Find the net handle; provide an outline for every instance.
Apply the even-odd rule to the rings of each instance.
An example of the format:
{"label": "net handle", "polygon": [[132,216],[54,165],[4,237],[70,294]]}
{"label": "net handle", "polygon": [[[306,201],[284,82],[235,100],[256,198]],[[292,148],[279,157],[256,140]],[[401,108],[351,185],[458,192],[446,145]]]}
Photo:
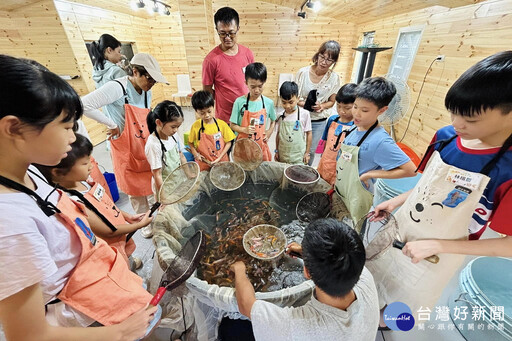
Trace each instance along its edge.
{"label": "net handle", "polygon": [[[401,250],[405,247],[406,243],[395,239],[393,242],[392,246],[400,250]],[[439,262],[439,258],[437,255],[433,255],[425,258],[423,258],[427,261],[433,264],[437,264]]]}

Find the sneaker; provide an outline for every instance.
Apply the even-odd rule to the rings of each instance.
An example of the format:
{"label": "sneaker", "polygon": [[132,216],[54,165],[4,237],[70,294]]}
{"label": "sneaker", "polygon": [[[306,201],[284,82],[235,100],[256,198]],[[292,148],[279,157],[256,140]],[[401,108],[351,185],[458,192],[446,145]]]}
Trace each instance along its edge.
{"label": "sneaker", "polygon": [[137,257],[132,257],[133,266],[133,270],[138,270],[142,267],[143,263],[141,259]]}
{"label": "sneaker", "polygon": [[152,224],[150,224],[140,229],[141,235],[142,237],[147,238],[151,238],[153,235]]}

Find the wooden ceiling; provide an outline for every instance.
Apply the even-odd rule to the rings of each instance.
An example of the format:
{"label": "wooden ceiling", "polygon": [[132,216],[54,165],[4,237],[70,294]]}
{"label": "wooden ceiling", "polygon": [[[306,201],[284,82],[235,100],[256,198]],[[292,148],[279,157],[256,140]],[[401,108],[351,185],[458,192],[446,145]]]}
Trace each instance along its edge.
{"label": "wooden ceiling", "polygon": [[[315,14],[312,10],[304,6],[304,10],[307,16],[312,15],[322,15],[350,22],[361,23],[375,20],[426,8],[434,6],[441,6],[451,8],[475,4],[484,0],[312,0],[312,2],[318,1],[323,5],[319,12]],[[293,8],[299,12],[301,6],[305,0],[261,0],[265,2]]]}
{"label": "wooden ceiling", "polygon": [[9,11],[13,10],[32,4],[39,2],[41,0],[4,0],[0,1],[0,11]]}
{"label": "wooden ceiling", "polygon": [[[67,0],[67,1],[104,9],[135,16],[147,18],[151,18],[153,15],[149,14],[146,9],[149,6],[151,6],[150,0],[145,0],[146,8],[140,10],[134,11],[131,7],[131,0]],[[23,10],[24,6],[35,4],[43,0],[0,0],[0,11],[12,11]],[[178,10],[177,0],[159,0],[171,6],[170,11],[173,12],[177,12]]]}
{"label": "wooden ceiling", "polygon": [[[452,8],[474,4],[484,0],[312,0],[313,2],[318,1],[322,3],[322,9],[316,14],[310,9],[304,8],[308,16],[313,15],[322,15],[346,21],[357,23],[361,23],[395,15],[401,14],[434,6],[442,6]],[[146,11],[134,11],[130,8],[129,4],[131,0],[71,0],[71,1],[137,16],[148,17]],[[40,0],[0,0],[0,11],[10,11],[20,9],[25,6],[39,2]],[[305,0],[261,0],[261,1],[292,8],[298,11]],[[171,11],[177,11],[177,0],[165,1],[171,5]]]}

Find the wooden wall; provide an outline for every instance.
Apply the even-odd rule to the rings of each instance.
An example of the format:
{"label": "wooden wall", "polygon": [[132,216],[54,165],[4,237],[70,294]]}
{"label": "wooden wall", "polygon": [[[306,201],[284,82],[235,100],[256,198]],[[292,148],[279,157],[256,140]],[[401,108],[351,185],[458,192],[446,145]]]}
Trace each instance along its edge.
{"label": "wooden wall", "polygon": [[[295,73],[302,67],[310,64],[310,60],[324,41],[331,39],[337,40],[342,46],[340,58],[335,70],[340,74],[342,83],[349,81],[354,54],[352,48],[357,43],[356,28],[354,24],[330,18],[311,15],[307,20],[299,18],[294,9],[261,1],[254,1],[248,2],[241,0],[213,0],[213,12],[224,6],[229,6],[236,9],[240,16],[240,30],[238,36],[238,43],[248,47],[253,51],[256,61],[264,63],[268,70],[268,77],[264,93],[275,101],[277,97],[279,73]],[[217,33],[215,36],[215,46],[220,43]]]}
{"label": "wooden wall", "polygon": [[[91,76],[93,67],[84,43],[96,40],[104,33],[108,33],[114,36],[123,43],[133,43],[134,53],[143,52],[152,54],[157,60],[162,68],[162,72],[169,82],[169,86],[157,83],[152,90],[153,97],[152,106],[165,99],[170,99],[173,93],[177,93],[176,74],[181,73],[188,73],[181,27],[181,23],[178,12],[174,11],[170,16],[160,16],[148,17],[145,11],[137,15],[138,12],[127,13],[95,7],[92,5],[104,6],[104,1],[99,0],[87,1],[87,5],[77,2],[72,2],[61,0],[55,0],[56,6],[75,56],[78,62],[78,66],[86,85],[86,91],[82,91],[81,96],[95,89]],[[89,125],[88,129],[93,139],[104,140],[104,127],[99,125]]]}
{"label": "wooden wall", "polygon": [[[357,27],[358,33],[375,30],[375,41],[382,46],[395,46],[399,28],[426,24],[423,35],[408,81],[412,92],[411,107],[407,116],[399,122],[396,128],[398,138],[402,138],[410,114],[415,103],[424,77],[431,62],[439,55],[445,55],[445,62],[435,62],[429,72],[420,98],[404,141],[418,153],[423,153],[437,129],[451,123],[449,114],[444,107],[444,98],[449,88],[462,73],[478,61],[496,52],[511,49],[512,23],[512,0],[492,0],[473,5],[451,9],[438,6],[367,23]],[[378,53],[373,73],[377,75],[383,75],[387,73],[393,50]]]}
{"label": "wooden wall", "polygon": [[[0,12],[0,52],[7,54],[36,60],[55,73],[61,75],[78,75],[83,76],[73,51],[54,4],[52,0],[45,0],[11,11]],[[91,120],[83,118],[90,131],[94,144],[103,140],[102,127]],[[87,82],[85,77],[68,81],[80,95],[88,92]]]}
{"label": "wooden wall", "polygon": [[214,35],[216,35],[213,21],[212,4],[212,0],[179,0],[179,9],[180,13],[188,65],[188,73],[190,78],[192,89],[202,90],[202,62],[211,49],[215,47]]}

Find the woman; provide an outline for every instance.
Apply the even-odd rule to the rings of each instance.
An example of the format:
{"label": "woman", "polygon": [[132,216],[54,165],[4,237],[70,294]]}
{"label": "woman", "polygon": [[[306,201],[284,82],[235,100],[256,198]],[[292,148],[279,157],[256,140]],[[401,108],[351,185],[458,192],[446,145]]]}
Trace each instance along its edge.
{"label": "woman", "polygon": [[125,71],[117,64],[123,59],[123,55],[121,53],[121,43],[114,37],[108,34],[102,34],[97,42],[92,42],[91,51],[95,59],[93,73],[92,77],[95,83],[96,88],[100,87],[108,81],[123,77],[127,75]]}
{"label": "woman", "polygon": [[[331,40],[322,44],[317,52],[312,59],[313,65],[301,68],[296,75],[295,80],[299,87],[299,96],[300,100],[298,105],[310,111],[312,126],[312,143],[310,149],[310,154],[309,165],[313,164],[316,149],[324,131],[327,118],[332,114],[331,109],[335,103],[336,94],[340,87],[340,80],[338,74],[333,70],[338,60],[340,50],[340,46],[338,42]],[[306,103],[307,99],[314,95],[316,89],[316,102],[309,107]]]}
{"label": "woman", "polygon": [[[94,58],[94,65],[92,78],[95,83],[96,90],[101,87],[101,86],[109,81],[126,76],[128,74],[117,64],[123,59],[123,55],[121,53],[121,43],[114,37],[108,34],[102,34],[97,43],[95,40],[91,45],[91,52]],[[108,113],[109,107],[107,106],[102,109],[106,114],[93,118],[97,121],[108,126],[111,122],[107,120],[107,117],[111,115]],[[85,136],[91,141],[88,132],[82,120],[78,120],[78,133]]]}
{"label": "woman", "polygon": [[[144,153],[145,143],[149,133],[146,123],[146,119],[151,101],[151,94],[150,90],[156,82],[169,84],[162,74],[159,65],[155,58],[145,53],[138,53],[131,60],[132,74],[106,83],[98,89],[82,98],[84,109],[84,115],[96,120],[101,123],[106,119],[111,141],[113,165],[119,187],[125,193],[129,195],[132,206],[137,213],[142,213],[148,211],[152,201],[151,176],[151,170]],[[98,109],[102,107],[108,108],[104,114]]]}

